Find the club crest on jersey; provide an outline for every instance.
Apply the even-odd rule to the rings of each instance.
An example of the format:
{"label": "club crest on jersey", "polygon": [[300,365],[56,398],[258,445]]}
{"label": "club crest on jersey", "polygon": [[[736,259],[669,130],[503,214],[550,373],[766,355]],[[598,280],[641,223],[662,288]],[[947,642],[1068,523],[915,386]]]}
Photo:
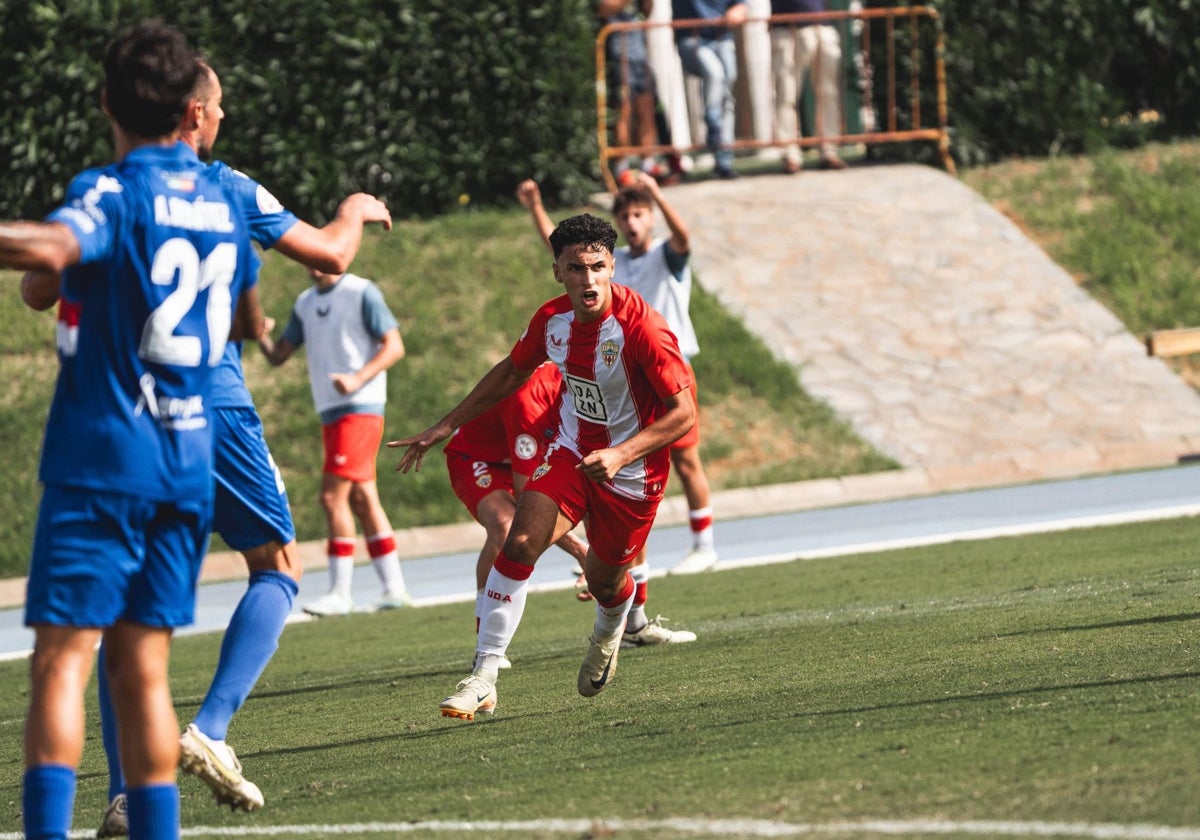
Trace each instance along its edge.
{"label": "club crest on jersey", "polygon": [[620,349],[616,342],[611,339],[607,339],[601,344],[599,349],[604,364],[608,367],[612,367],[615,363],[619,355]]}
{"label": "club crest on jersey", "polygon": [[490,487],[492,483],[492,476],[489,474],[478,475],[476,482],[477,486],[483,489],[486,489]]}
{"label": "club crest on jersey", "polygon": [[531,477],[532,482],[538,480],[548,474],[551,468],[548,463],[543,463],[536,468]]}

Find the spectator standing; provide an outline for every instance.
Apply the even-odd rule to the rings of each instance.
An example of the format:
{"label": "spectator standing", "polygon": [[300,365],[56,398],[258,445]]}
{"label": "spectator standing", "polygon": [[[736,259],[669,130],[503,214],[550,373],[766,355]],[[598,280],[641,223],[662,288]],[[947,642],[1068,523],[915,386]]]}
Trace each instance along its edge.
{"label": "spectator standing", "polygon": [[495,710],[498,668],[523,614],[533,567],[547,547],[584,520],[590,544],[584,566],[587,582],[596,604],[596,617],[587,652],[576,679],[578,692],[593,697],[606,688],[615,673],[626,620],[637,590],[628,569],[652,527],[670,466],[665,447],[688,430],[695,420],[691,377],[666,322],[636,293],[612,282],[616,231],[601,219],[585,214],[564,220],[551,235],[554,275],[566,293],[540,306],[510,353],[490,370],[452,411],[421,434],[387,443],[389,447],[406,447],[396,470],[419,469],[425,453],[459,427],[515,391],[543,361],[551,360],[563,374],[564,384],[556,409],[558,431],[547,455],[518,498],[513,524],[488,578],[474,669],[440,705],[442,716],[466,719]]}
{"label": "spectator standing", "polygon": [[371,561],[384,589],[373,609],[403,608],[411,602],[403,578],[392,527],[379,499],[376,480],[376,455],[381,441],[387,393],[386,371],[405,355],[399,328],[378,287],[371,281],[348,273],[340,275],[309,269],[314,285],[298,295],[289,321],[277,343],[264,331],[260,338],[260,347],[271,365],[280,366],[301,346],[307,344],[308,375],[315,406],[321,419],[324,457],[320,502],[327,518],[330,590],[302,609],[315,616],[345,615],[354,609],[351,589],[354,563],[356,518],[361,525]]}
{"label": "spectator standing", "polygon": [[729,146],[734,140],[735,118],[733,89],[737,76],[736,49],[730,28],[739,26],[746,20],[746,9],[743,0],[672,0],[672,15],[675,22],[698,19],[719,20],[719,23],[695,28],[680,27],[675,29],[676,43],[684,73],[700,77],[706,130],[706,144],[714,156],[714,172],[718,177],[728,179],[738,177],[732,166],[733,155]]}
{"label": "spectator standing", "polygon": [[[823,139],[820,146],[821,165],[829,169],[844,169],[846,165],[839,156],[836,144],[828,139],[842,134],[842,104],[841,99],[842,55],[841,38],[837,28],[827,22],[772,23],[771,32],[771,49],[775,91],[776,131],[778,140],[791,141],[800,136],[798,112],[806,75],[811,73],[815,102],[816,134]],[[826,12],[826,0],[771,0],[771,15]],[[801,170],[801,153],[799,145],[788,145],[784,151],[784,172],[793,173]]]}
{"label": "spectator standing", "polygon": [[173,629],[193,621],[197,580],[213,517],[213,417],[210,409],[213,375],[233,329],[257,334],[262,318],[254,288],[259,266],[240,207],[221,182],[178,137],[202,69],[198,58],[177,29],[150,20],[124,32],[110,44],[104,57],[104,109],[112,122],[117,163],[78,175],[47,223],[0,223],[0,266],[62,273],[57,338],[61,366],[48,420],[39,474],[43,489],[31,558],[24,620],[36,631],[26,731],[22,810],[26,837],[50,840],[69,837],[77,770],[84,743],[84,693],[98,641],[102,641],[128,790],[128,825],[139,839],[179,837],[179,732],[168,683],[168,656]]}
{"label": "spectator standing", "polygon": [[[636,136],[636,146],[651,147],[658,145],[656,116],[657,92],[655,81],[648,59],[647,40],[643,29],[612,32],[606,40],[607,73],[610,90],[615,89],[618,97],[615,137],[617,146],[629,146]],[[653,0],[599,0],[597,14],[603,24],[633,22],[649,16],[653,8]],[[640,169],[659,179],[667,178],[671,173],[651,154],[643,154]],[[613,161],[614,174],[619,184],[633,175],[625,157]]]}

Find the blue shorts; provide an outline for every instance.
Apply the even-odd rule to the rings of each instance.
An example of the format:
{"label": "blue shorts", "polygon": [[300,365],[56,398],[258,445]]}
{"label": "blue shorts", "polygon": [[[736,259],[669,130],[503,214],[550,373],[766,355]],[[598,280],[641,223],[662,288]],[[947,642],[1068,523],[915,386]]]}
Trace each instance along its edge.
{"label": "blue shorts", "polygon": [[30,565],[25,608],[25,623],[94,628],[108,627],[120,619],[154,627],[173,628],[193,623],[197,580],[211,530],[212,510],[210,497],[164,503],[117,493],[60,485],[48,485],[43,488]]}
{"label": "blue shorts", "polygon": [[265,441],[261,420],[253,407],[240,408],[218,408],[214,413],[214,466],[215,488],[214,529],[233,550],[244,551],[275,541],[286,544],[295,538],[294,525],[284,484]]}

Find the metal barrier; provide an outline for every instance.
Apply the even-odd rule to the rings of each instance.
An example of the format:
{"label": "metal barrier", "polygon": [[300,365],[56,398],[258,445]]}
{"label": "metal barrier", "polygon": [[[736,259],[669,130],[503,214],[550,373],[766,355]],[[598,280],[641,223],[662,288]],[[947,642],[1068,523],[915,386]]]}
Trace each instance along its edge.
{"label": "metal barrier", "polygon": [[[956,169],[949,152],[944,54],[944,32],[937,10],[926,6],[901,7],[790,14],[748,19],[742,27],[754,25],[823,23],[858,32],[857,50],[852,53],[843,38],[843,55],[856,54],[860,60],[863,104],[869,107],[875,99],[872,71],[873,29],[881,29],[887,58],[884,63],[886,111],[883,127],[866,124],[852,132],[846,121],[846,72],[840,85],[842,124],[840,132],[781,139],[773,129],[769,139],[740,136],[723,148],[737,151],[798,146],[804,149],[831,143],[841,146],[920,141],[935,141],[942,166],[953,175]],[[706,143],[674,143],[667,145],[616,145],[610,142],[611,135],[607,56],[607,41],[616,34],[633,30],[686,29],[720,25],[720,20],[645,21],[612,22],[600,28],[595,45],[598,148],[602,174],[610,191],[617,189],[610,161],[632,155],[679,155],[710,151]],[[929,85],[922,86],[922,36],[932,27],[933,51],[934,125],[926,128],[922,123],[922,95]],[[899,34],[906,34],[909,45],[907,66],[910,125],[902,129],[898,124],[900,93],[897,40]]]}

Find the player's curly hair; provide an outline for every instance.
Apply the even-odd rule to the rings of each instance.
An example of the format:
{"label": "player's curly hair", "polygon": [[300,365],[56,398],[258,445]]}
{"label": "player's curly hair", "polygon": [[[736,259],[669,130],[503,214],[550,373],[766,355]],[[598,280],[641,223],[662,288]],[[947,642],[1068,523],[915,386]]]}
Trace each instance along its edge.
{"label": "player's curly hair", "polygon": [[199,73],[198,57],[180,31],[155,18],[142,22],[123,32],[109,46],[104,57],[105,95],[109,112],[118,125],[137,137],[155,139],[167,136],[179,127],[196,84]]}
{"label": "player's curly hair", "polygon": [[601,247],[611,254],[616,248],[617,232],[608,222],[590,214],[585,213],[564,219],[550,235],[549,241],[556,260],[567,246],[580,245],[595,248]]}

